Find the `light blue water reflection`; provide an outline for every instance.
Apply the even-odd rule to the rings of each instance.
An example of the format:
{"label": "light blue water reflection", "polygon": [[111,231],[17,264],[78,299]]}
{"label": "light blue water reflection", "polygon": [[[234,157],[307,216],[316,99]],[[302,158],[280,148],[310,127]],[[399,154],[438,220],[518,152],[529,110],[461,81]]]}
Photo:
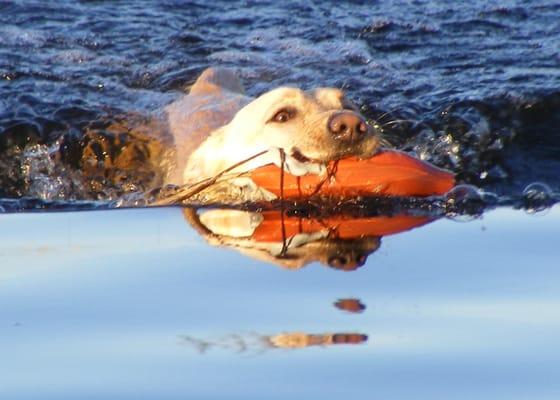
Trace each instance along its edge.
{"label": "light blue water reflection", "polygon": [[[369,257],[367,264],[354,272],[343,272],[315,264],[293,272],[243,256],[234,250],[210,247],[185,222],[179,209],[167,209],[0,216],[0,399],[148,398],[169,399],[202,398],[283,398],[464,399],[557,399],[560,395],[560,346],[560,283],[558,233],[560,206],[539,217],[501,208],[467,224],[444,219],[408,232],[383,238],[380,249]],[[359,299],[366,307],[362,313],[345,312],[332,306],[338,299]],[[286,344],[304,336],[312,333],[320,345],[288,349]],[[368,335],[360,344],[332,344],[336,334]]]}

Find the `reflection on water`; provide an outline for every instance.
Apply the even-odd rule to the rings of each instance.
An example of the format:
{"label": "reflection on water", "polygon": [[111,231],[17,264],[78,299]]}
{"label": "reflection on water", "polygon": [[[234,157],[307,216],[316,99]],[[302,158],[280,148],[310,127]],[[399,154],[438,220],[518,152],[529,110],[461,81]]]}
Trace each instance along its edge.
{"label": "reflection on water", "polygon": [[320,346],[342,344],[361,344],[367,341],[368,339],[367,335],[358,333],[346,333],[324,334],[308,334],[300,332],[294,332],[292,333],[285,333],[269,337],[270,342],[273,346],[281,348],[301,348],[315,346]]}
{"label": "reflection on water", "polygon": [[[354,271],[365,264],[369,255],[378,250],[383,236],[397,234],[432,222],[435,218],[404,215],[394,216],[357,217],[343,214],[329,213],[318,216],[296,216],[287,214],[282,210],[255,212],[232,209],[214,209],[198,211],[194,209],[187,208],[183,210],[184,219],[212,245],[234,249],[243,254],[262,261],[273,263],[287,269],[299,269],[312,262],[319,262],[332,268],[347,271]],[[318,346],[361,344],[368,340],[368,335],[357,332],[313,333],[295,331],[269,335],[240,335],[234,334],[215,340],[199,338],[184,334],[181,339],[201,353],[216,348],[231,350],[239,352],[254,351],[263,351],[270,348],[297,349]],[[358,298],[341,298],[334,303],[334,307],[349,313],[362,313],[367,307]]]}
{"label": "reflection on water", "polygon": [[182,343],[190,346],[202,354],[213,349],[219,349],[240,352],[254,352],[261,353],[269,349],[299,349],[317,346],[346,345],[351,345],[362,344],[368,341],[368,336],[362,333],[348,332],[313,334],[302,332],[287,332],[274,335],[260,335],[256,334],[238,335],[233,334],[215,340],[198,338],[187,335],[180,336]]}
{"label": "reflection on water", "polygon": [[[183,210],[173,208],[1,215],[0,227],[0,398],[19,400],[89,398],[95,399],[184,398],[232,399],[289,398],[354,398],[413,399],[556,399],[560,391],[558,376],[559,295],[560,279],[557,238],[560,209],[557,205],[543,218],[503,207],[485,214],[483,218],[461,224],[445,218],[401,235],[384,236],[382,248],[357,271],[347,275],[327,268],[304,268],[293,274],[245,256],[240,252],[210,247],[185,221]],[[323,218],[300,218],[302,228],[295,230],[285,223],[286,237],[311,231]],[[350,239],[349,228],[359,220],[343,216],[348,224],[330,225],[331,237]],[[241,226],[233,237],[251,243],[247,236],[259,231]],[[364,236],[389,233],[370,222]],[[213,228],[222,236],[229,234],[216,223]],[[281,232],[264,236],[272,240],[282,239]]]}
{"label": "reflection on water", "polygon": [[[368,335],[362,333],[354,332],[318,333],[310,333],[298,331],[292,332],[284,332],[272,335],[246,334],[232,334],[219,339],[205,339],[187,335],[183,335],[180,337],[183,343],[190,345],[200,353],[205,353],[211,349],[221,349],[239,352],[263,352],[268,349],[274,348],[289,349],[299,349],[317,346],[346,345],[351,345],[362,344],[368,341]],[[346,299],[340,299],[333,304],[336,308],[353,313],[361,313],[367,308],[359,299],[351,298]]]}
{"label": "reflection on water", "polygon": [[334,304],[335,307],[341,310],[352,313],[361,313],[366,309],[366,305],[362,303],[359,299],[351,298],[347,298],[345,299],[340,299],[336,302]]}
{"label": "reflection on water", "polygon": [[219,209],[205,210],[200,213],[192,209],[185,209],[183,213],[185,218],[211,245],[231,248],[256,259],[276,264],[287,269],[299,269],[312,262],[319,262],[332,268],[347,271],[353,271],[365,264],[369,255],[379,249],[382,236],[397,234],[426,224],[433,221],[433,217],[403,215],[395,216],[355,217],[347,215],[331,214],[310,217],[287,215],[282,211],[253,212],[228,209]]}

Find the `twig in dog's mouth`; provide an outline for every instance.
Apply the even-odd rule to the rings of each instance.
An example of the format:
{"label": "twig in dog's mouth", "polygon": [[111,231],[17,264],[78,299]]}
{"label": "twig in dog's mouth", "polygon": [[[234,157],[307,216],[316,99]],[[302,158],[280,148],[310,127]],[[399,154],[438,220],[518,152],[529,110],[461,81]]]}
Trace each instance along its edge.
{"label": "twig in dog's mouth", "polygon": [[281,162],[280,183],[280,209],[282,236],[282,248],[280,253],[280,257],[284,257],[286,255],[288,248],[286,240],[286,231],[284,217],[285,213],[284,192],[284,175],[285,171],[286,155],[283,149],[279,149],[280,153]]}
{"label": "twig in dog's mouth", "polygon": [[310,197],[312,197],[318,194],[323,185],[328,181],[334,178],[338,169],[338,166],[339,160],[335,160],[331,168],[327,167],[327,173],[325,177],[321,180],[313,192]]}
{"label": "twig in dog's mouth", "polygon": [[[196,183],[186,185],[178,189],[176,193],[167,196],[151,203],[152,206],[166,206],[175,204],[186,201],[213,185],[219,182],[220,178],[224,178],[228,179],[238,178],[247,174],[247,171],[225,176],[230,172],[239,167],[269,152],[271,150],[264,150],[246,159],[240,161],[223,170],[217,174],[210,178],[206,178]],[[280,157],[280,164],[281,174],[280,178],[281,202],[283,204],[284,175],[289,168],[286,152],[282,148],[279,149]],[[297,161],[303,164],[316,164],[296,149],[289,158]],[[327,168],[327,175],[319,184],[313,194],[318,194],[321,187],[327,180],[332,178],[336,170],[338,162],[336,162],[331,169]]]}
{"label": "twig in dog's mouth", "polygon": [[172,205],[186,200],[215,184],[219,179],[229,172],[240,166],[261,156],[268,152],[268,150],[264,150],[250,157],[232,165],[210,178],[204,179],[196,183],[188,185],[180,190],[179,192],[162,199],[157,200],[151,205],[158,206]]}

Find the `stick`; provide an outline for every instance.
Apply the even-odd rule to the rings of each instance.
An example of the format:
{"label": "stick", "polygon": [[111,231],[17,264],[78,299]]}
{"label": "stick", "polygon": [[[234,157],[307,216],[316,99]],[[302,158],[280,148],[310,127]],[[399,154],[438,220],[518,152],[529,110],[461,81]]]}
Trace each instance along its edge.
{"label": "stick", "polygon": [[177,202],[186,200],[214,184],[223,176],[234,169],[264,154],[268,152],[268,150],[264,150],[246,159],[234,164],[215,175],[214,177],[205,179],[196,183],[189,185],[186,189],[182,189],[179,193],[174,194],[162,199],[157,200],[151,204],[154,206],[163,206],[175,204]]}

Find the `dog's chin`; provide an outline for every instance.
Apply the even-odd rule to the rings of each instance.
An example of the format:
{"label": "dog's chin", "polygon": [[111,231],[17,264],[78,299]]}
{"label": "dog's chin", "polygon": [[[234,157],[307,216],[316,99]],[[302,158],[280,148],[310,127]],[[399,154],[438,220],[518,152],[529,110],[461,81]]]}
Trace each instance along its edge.
{"label": "dog's chin", "polygon": [[284,169],[285,172],[295,176],[301,176],[310,174],[323,175],[326,171],[327,161],[312,159],[297,149],[293,149],[289,150],[277,148],[271,148],[263,161],[267,162],[271,162],[277,166]]}
{"label": "dog's chin", "polygon": [[284,165],[285,171],[295,176],[301,176],[309,174],[321,175],[326,172],[326,164],[324,163],[308,161],[307,162],[303,162],[291,156],[287,156]]}
{"label": "dog's chin", "polygon": [[293,148],[289,153],[286,153],[285,162],[285,170],[292,175],[297,176],[301,176],[309,174],[321,175],[326,172],[326,162],[310,158],[297,148]]}

